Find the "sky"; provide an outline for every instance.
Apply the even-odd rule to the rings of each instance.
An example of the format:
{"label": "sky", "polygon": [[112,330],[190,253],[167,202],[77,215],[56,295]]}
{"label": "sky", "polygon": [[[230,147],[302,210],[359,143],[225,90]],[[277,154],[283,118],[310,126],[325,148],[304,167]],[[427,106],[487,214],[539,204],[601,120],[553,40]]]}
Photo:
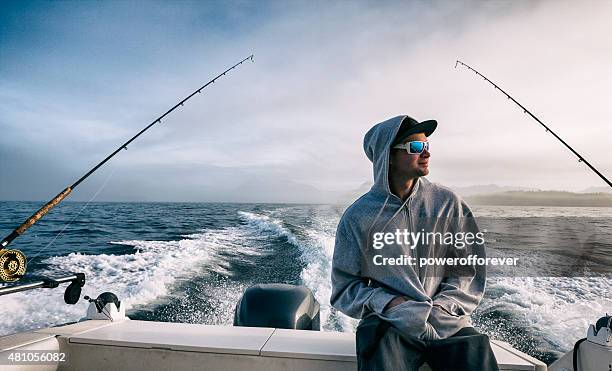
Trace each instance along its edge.
{"label": "sky", "polygon": [[610,87],[612,83],[612,1],[493,1],[489,2],[359,1],[199,1],[143,2],[4,1],[0,3],[0,138],[0,200],[49,200],[161,114],[218,73],[252,53],[255,58],[222,78],[131,144],[73,191],[70,200],[124,201],[331,202],[372,182],[372,168],[362,149],[363,136],[372,125],[397,115],[408,114],[419,120],[436,119],[440,125],[431,138],[430,180],[452,187],[489,184],[572,191],[606,185],[546,131],[482,79],[463,68],[454,68],[458,58],[493,80],[539,117],[606,176],[612,177]]}

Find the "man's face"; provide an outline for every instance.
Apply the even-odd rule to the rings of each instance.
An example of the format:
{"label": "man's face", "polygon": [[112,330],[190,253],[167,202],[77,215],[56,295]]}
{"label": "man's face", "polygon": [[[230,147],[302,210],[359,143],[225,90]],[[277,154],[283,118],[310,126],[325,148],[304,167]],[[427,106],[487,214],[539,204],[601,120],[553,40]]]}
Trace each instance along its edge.
{"label": "man's face", "polygon": [[[404,149],[393,149],[392,147],[390,155],[390,173],[410,178],[414,178],[428,175],[429,171],[429,163],[430,153],[425,148],[421,154],[410,154]],[[415,133],[406,138],[402,143],[406,143],[410,141],[427,141],[427,136],[423,133]]]}

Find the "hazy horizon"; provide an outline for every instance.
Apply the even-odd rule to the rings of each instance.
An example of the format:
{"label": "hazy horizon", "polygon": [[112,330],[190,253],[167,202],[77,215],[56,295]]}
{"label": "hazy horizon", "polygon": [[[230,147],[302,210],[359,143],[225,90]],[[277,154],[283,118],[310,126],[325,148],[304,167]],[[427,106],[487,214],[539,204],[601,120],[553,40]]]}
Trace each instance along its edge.
{"label": "hazy horizon", "polygon": [[[509,193],[515,193],[521,202],[531,202],[540,199],[547,205],[552,206],[557,202],[559,206],[568,206],[567,200],[559,201],[559,197],[567,193],[570,206],[581,206],[581,202],[588,199],[591,204],[597,205],[598,199],[602,207],[610,207],[612,200],[605,197],[609,194],[612,198],[612,190],[605,187],[597,187],[597,189],[585,189],[579,192],[545,189],[537,189],[526,187],[501,186],[493,184],[458,187],[449,187],[470,203],[485,205],[498,205],[495,201],[503,198]],[[313,194],[311,199],[300,202],[288,200],[278,201],[270,200],[225,200],[221,199],[215,200],[185,201],[163,200],[119,200],[105,199],[73,200],[68,197],[62,202],[77,202],[84,203],[88,202],[115,203],[204,203],[269,204],[329,204],[348,205],[370,189],[372,182],[363,182],[362,187],[344,192],[321,192],[317,195]],[[0,199],[0,202],[36,202],[43,203],[49,201],[48,199],[28,200],[8,200]],[[521,194],[527,195],[531,193],[537,193],[542,194],[536,198],[526,197],[521,197]],[[585,200],[572,200],[572,196],[578,196]],[[537,202],[532,206],[538,206]],[[593,198],[602,194],[602,196]],[[480,202],[485,199],[484,203]],[[519,201],[518,205],[522,205]]]}

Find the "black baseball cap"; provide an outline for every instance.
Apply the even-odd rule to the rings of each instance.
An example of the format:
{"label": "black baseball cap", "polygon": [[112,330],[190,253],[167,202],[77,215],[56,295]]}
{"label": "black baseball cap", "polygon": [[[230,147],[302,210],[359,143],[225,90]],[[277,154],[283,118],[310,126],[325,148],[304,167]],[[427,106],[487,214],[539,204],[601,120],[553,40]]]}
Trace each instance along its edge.
{"label": "black baseball cap", "polygon": [[392,145],[394,146],[400,143],[404,140],[409,136],[413,134],[422,132],[428,137],[434,132],[437,126],[437,120],[428,120],[420,122],[409,116],[405,116],[401,123],[400,128]]}

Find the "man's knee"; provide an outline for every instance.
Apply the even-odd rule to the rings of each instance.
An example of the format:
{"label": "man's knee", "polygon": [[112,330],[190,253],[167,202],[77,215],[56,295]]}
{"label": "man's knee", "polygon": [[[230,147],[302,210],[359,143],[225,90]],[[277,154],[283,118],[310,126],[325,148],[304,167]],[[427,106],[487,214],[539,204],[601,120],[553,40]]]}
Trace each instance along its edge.
{"label": "man's knee", "polygon": [[490,339],[488,335],[479,333],[479,334],[471,336],[470,341],[474,344],[483,347],[490,347]]}
{"label": "man's knee", "polygon": [[455,334],[451,337],[471,336],[476,335],[481,335],[481,333],[477,331],[474,327],[464,327],[461,329]]}
{"label": "man's knee", "polygon": [[376,316],[372,316],[362,320],[357,328],[356,335],[356,351],[358,356],[367,358],[371,357],[378,347],[381,340],[386,333],[389,326],[390,325]]}
{"label": "man's knee", "polygon": [[373,353],[367,359],[362,354],[359,363],[362,366],[367,365],[371,367],[363,367],[360,369],[387,370],[396,370],[417,371],[424,361],[423,349],[419,347],[415,347],[411,342],[407,342],[398,330],[391,326],[381,338],[378,343]]}
{"label": "man's knee", "polygon": [[423,362],[424,342],[416,340],[413,342],[403,336],[401,332],[387,322],[380,320],[371,320],[361,322],[357,329],[356,341],[358,361],[361,369],[383,369],[406,370],[416,370]]}

